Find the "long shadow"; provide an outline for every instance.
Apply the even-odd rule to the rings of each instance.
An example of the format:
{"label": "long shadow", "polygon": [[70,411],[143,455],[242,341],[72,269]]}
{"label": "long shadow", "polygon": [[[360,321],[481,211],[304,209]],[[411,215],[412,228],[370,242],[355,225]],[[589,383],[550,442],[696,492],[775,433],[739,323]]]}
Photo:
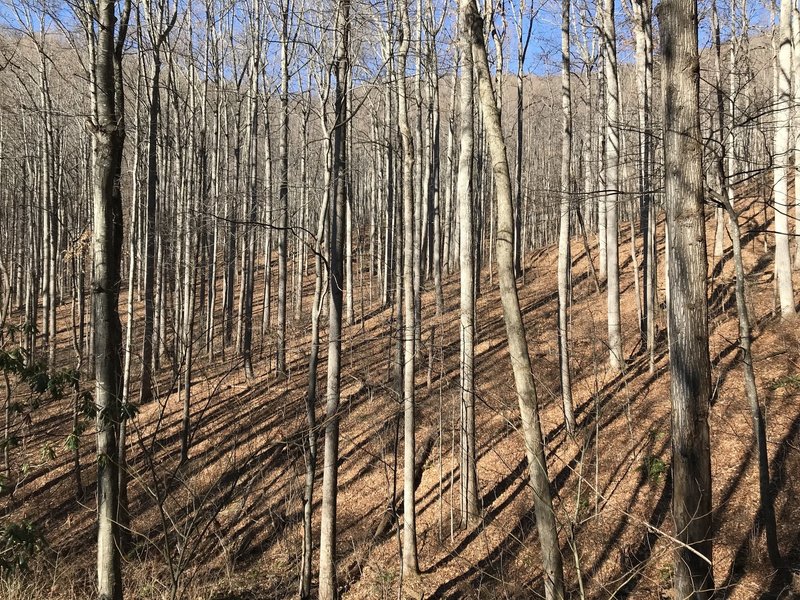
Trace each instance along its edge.
{"label": "long shadow", "polygon": [[[516,481],[516,486],[501,503],[493,506],[484,513],[482,520],[484,524],[492,523],[502,512],[511,503],[528,487],[529,482],[523,475],[527,468],[527,461],[523,458],[509,475],[499,482],[481,498],[481,505],[485,507],[492,504],[492,499],[496,500],[504,494]],[[451,550],[434,564],[425,569],[424,573],[431,573],[446,565],[463,552],[477,537],[481,533],[482,527],[476,527],[461,539],[456,547]]]}
{"label": "long shadow", "polygon": [[442,600],[446,598],[463,598],[463,590],[453,588],[460,588],[462,584],[485,572],[493,575],[502,573],[507,562],[511,562],[525,547],[527,541],[535,526],[535,520],[533,506],[523,514],[511,530],[508,536],[485,557],[465,571],[437,588],[429,598],[433,600]]}
{"label": "long shadow", "polygon": [[[735,287],[732,285],[716,285],[713,290],[708,305],[709,314],[713,317],[726,313],[730,308],[735,307]],[[746,279],[754,275],[765,272],[768,266],[772,265],[772,255],[766,254],[759,257],[754,267],[747,272]]]}
{"label": "long shadow", "polygon": [[[644,569],[651,556],[653,547],[657,540],[659,535],[653,528],[648,527],[648,531],[643,537],[633,552],[627,556],[623,565],[624,573],[635,573],[623,587],[619,589],[615,597],[624,600],[630,598],[643,575]],[[671,470],[669,470],[661,495],[647,522],[657,528],[661,527],[669,511],[672,497],[672,489]]]}
{"label": "long shadow", "polygon": [[[794,420],[789,430],[780,442],[776,456],[771,467],[771,478],[770,485],[773,501],[777,497],[778,493],[786,484],[785,469],[792,456],[792,451],[796,451],[795,441],[800,432],[800,414]],[[752,535],[746,535],[738,548],[725,581],[724,589],[731,591],[735,589],[745,574],[747,565],[752,551]],[[775,595],[780,593],[791,580],[791,574],[788,569],[783,569],[774,575],[768,592],[760,598],[764,600],[780,597]],[[800,536],[797,530],[798,524],[790,519],[778,521],[788,526],[791,522],[795,531],[789,532],[794,541],[784,559],[790,562],[798,560],[798,551],[800,551]],[[761,532],[762,526],[758,510],[751,528],[747,531],[754,531]],[[791,499],[786,503],[792,505]]]}
{"label": "long shadow", "polygon": [[[740,228],[743,232],[747,228],[747,231],[741,237],[741,244],[742,248],[757,238],[757,236],[763,234],[769,227],[772,220],[771,218],[754,226],[746,227],[755,220],[755,216],[751,215],[744,222],[740,222]],[[711,280],[715,279],[721,274],[725,264],[733,258],[733,250],[731,245],[723,254],[714,266],[711,275]]]}

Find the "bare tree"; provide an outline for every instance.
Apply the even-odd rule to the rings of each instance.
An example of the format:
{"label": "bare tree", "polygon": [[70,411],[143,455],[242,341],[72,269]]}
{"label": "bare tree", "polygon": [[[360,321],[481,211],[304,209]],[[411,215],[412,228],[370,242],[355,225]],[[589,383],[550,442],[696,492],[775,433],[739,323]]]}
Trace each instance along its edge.
{"label": "bare tree", "polygon": [[140,403],[144,404],[152,399],[153,358],[154,346],[154,324],[155,304],[154,291],[156,264],[156,219],[158,208],[158,137],[161,106],[160,96],[161,92],[162,46],[166,43],[177,17],[177,5],[167,14],[169,7],[166,1],[155,4],[149,0],[143,2],[143,9],[151,51],[152,67],[149,84],[150,94],[148,109],[147,150],[147,183],[145,231],[144,298],[145,309],[144,316],[144,331],[142,341],[142,364],[141,368]]}
{"label": "bare tree", "polygon": [[277,320],[278,333],[277,354],[277,371],[283,374],[286,370],[286,314],[287,292],[287,260],[288,218],[289,208],[288,203],[289,181],[289,88],[290,16],[294,9],[294,2],[290,0],[281,0],[280,5],[281,86],[280,91],[280,103],[281,109],[279,153],[279,180],[278,249],[278,309]]}
{"label": "bare tree", "polygon": [[604,42],[604,68],[606,111],[606,134],[605,151],[606,155],[604,200],[606,221],[607,281],[607,306],[609,359],[610,367],[616,371],[622,369],[624,363],[621,328],[620,305],[618,222],[619,187],[620,136],[619,131],[620,125],[619,90],[616,42],[615,13],[615,0],[604,0],[602,22]]}
{"label": "bare tree", "polygon": [[575,429],[575,419],[573,406],[570,367],[568,306],[569,298],[570,266],[571,260],[570,245],[571,189],[572,121],[570,75],[570,0],[562,0],[561,50],[562,72],[561,98],[562,110],[561,188],[559,220],[558,266],[557,270],[558,286],[558,338],[560,362],[561,390],[566,429],[571,435]]}
{"label": "bare tree", "polygon": [[746,395],[751,415],[754,437],[753,443],[758,459],[759,489],[759,519],[765,530],[768,555],[772,566],[777,569],[782,568],[783,564],[779,547],[773,497],[771,487],[765,416],[759,400],[755,373],[753,365],[751,324],[745,291],[746,279],[742,254],[739,217],[726,195],[720,195],[718,200],[728,215],[728,227],[732,242],[735,273],[735,292],[739,330],[739,340]]}
{"label": "bare tree", "polygon": [[789,244],[789,214],[788,191],[789,169],[791,163],[789,141],[791,121],[792,32],[791,25],[793,2],[781,0],[778,34],[777,79],[777,90],[778,94],[776,110],[777,127],[774,140],[775,150],[774,188],[775,230],[775,264],[776,282],[782,318],[793,317],[796,313],[792,282],[792,269]]}
{"label": "bare tree", "polygon": [[468,6],[462,2],[459,6],[459,44],[461,59],[461,75],[459,83],[460,121],[457,191],[459,222],[460,310],[460,382],[461,404],[461,502],[462,520],[465,526],[472,524],[478,516],[478,501],[475,438],[475,402],[474,357],[475,317],[473,235],[473,202],[472,171],[474,140],[474,86],[472,50],[469,28]]}
{"label": "bare tree", "polygon": [[100,600],[121,600],[123,596],[120,547],[120,532],[117,517],[119,487],[117,457],[117,438],[121,419],[122,369],[122,335],[119,314],[119,294],[123,232],[123,216],[120,177],[125,134],[124,109],[124,89],[122,79],[122,55],[131,7],[130,0],[126,0],[120,5],[114,0],[99,0],[96,5],[87,6],[85,26],[89,40],[90,87],[92,102],[92,186],[94,231],[93,250],[94,271],[93,280],[93,319],[95,334],[94,356],[96,376],[95,402],[97,407],[97,502],[98,534],[97,561],[98,591]]}
{"label": "bare tree", "polygon": [[711,368],[708,342],[706,237],[703,204],[703,141],[701,136],[699,114],[699,63],[696,0],[662,0],[657,9],[661,38],[665,191],[669,242],[669,321],[670,391],[672,407],[672,462],[673,482],[672,513],[679,545],[675,551],[674,580],[676,598],[710,599],[714,590],[711,556],[712,548],[711,475],[708,415],[711,392]]}
{"label": "bare tree", "polygon": [[411,33],[408,0],[404,0],[400,10],[400,41],[397,53],[399,77],[398,88],[398,111],[402,150],[403,240],[403,335],[404,343],[403,356],[404,453],[403,542],[402,560],[405,576],[416,576],[419,572],[416,542],[415,478],[414,474],[415,454],[415,355],[417,314],[416,281],[419,277],[415,274],[417,244],[415,210],[414,168],[415,162],[414,143],[409,121],[409,110],[405,74]]}
{"label": "bare tree", "polygon": [[339,415],[343,285],[343,255],[346,197],[346,139],[347,91],[350,71],[349,54],[350,0],[338,0],[335,23],[336,47],[333,69],[335,84],[331,190],[329,212],[329,307],[327,396],[325,432],[320,547],[319,599],[324,600],[333,600],[338,597],[335,562],[336,558],[336,512],[338,471]]}
{"label": "bare tree", "polygon": [[514,221],[510,175],[499,112],[495,99],[483,36],[483,24],[474,0],[460,0],[459,7],[466,24],[463,33],[469,35],[478,82],[480,105],[484,119],[494,178],[497,201],[497,257],[499,282],[510,355],[521,413],[524,440],[534,498],[534,506],[542,556],[546,596],[548,600],[564,599],[564,577],[555,516],[553,507],[536,397],[536,391],[517,291],[514,267]]}

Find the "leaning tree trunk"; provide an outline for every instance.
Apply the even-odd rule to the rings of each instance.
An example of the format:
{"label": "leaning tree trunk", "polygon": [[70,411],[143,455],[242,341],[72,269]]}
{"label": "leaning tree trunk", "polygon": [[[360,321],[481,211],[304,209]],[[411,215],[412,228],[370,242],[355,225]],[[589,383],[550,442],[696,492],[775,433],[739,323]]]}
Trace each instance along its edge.
{"label": "leaning tree trunk", "polygon": [[737,214],[732,205],[725,195],[721,193],[720,200],[721,206],[727,211],[729,232],[732,240],[733,254],[736,278],[735,290],[739,327],[739,339],[746,394],[751,414],[754,437],[754,444],[758,459],[759,487],[759,520],[765,529],[768,555],[773,568],[781,568],[782,562],[778,541],[775,511],[770,483],[769,460],[764,412],[759,402],[751,348],[752,340],[750,320],[748,312],[745,290],[745,274],[743,264],[741,245],[741,236]]}
{"label": "leaning tree trunk", "polygon": [[674,574],[675,598],[707,599],[713,595],[711,475],[708,415],[711,392],[711,370],[708,341],[706,241],[703,202],[702,138],[699,117],[699,65],[696,0],[662,0],[657,10],[661,31],[665,193],[669,250],[669,293],[668,312],[670,368],[671,376],[673,484],[672,511],[677,539],[681,544],[675,551]]}
{"label": "leaning tree trunk", "polygon": [[463,31],[469,35],[478,79],[480,103],[490,150],[497,200],[497,255],[499,282],[510,355],[521,413],[523,432],[534,498],[534,508],[541,549],[546,598],[550,600],[562,599],[564,595],[563,569],[558,540],[557,526],[553,507],[536,397],[536,391],[516,284],[514,265],[514,218],[510,177],[505,144],[500,123],[500,115],[495,100],[483,36],[483,26],[474,0],[459,0],[460,9],[467,20],[467,28]]}

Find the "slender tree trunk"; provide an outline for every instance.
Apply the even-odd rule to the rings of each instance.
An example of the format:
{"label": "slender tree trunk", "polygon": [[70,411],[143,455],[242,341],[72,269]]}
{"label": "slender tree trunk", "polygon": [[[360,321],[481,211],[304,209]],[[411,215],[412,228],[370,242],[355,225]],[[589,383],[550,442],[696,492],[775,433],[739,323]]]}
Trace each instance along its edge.
{"label": "slender tree trunk", "polygon": [[752,342],[751,328],[747,305],[745,290],[746,281],[741,248],[741,236],[737,214],[726,197],[721,195],[721,202],[728,215],[728,226],[732,242],[736,279],[735,290],[739,327],[739,339],[746,394],[751,414],[755,448],[758,458],[759,482],[759,521],[765,529],[768,555],[772,566],[777,569],[784,567],[779,548],[775,513],[770,481],[769,458],[767,443],[766,426],[763,409],[759,402],[751,348]]}
{"label": "slender tree trunk", "polygon": [[523,433],[534,497],[534,508],[541,549],[546,599],[551,600],[564,599],[564,578],[555,516],[553,507],[536,397],[536,392],[515,279],[513,241],[514,224],[510,175],[498,110],[496,105],[482,33],[483,27],[474,0],[460,0],[459,6],[466,19],[477,73],[481,110],[484,116],[492,163],[498,208],[497,251],[499,282],[510,355],[521,413]]}
{"label": "slender tree trunk", "polygon": [[470,526],[478,520],[479,514],[475,438],[475,404],[474,365],[475,314],[474,281],[472,169],[474,140],[474,85],[472,52],[467,7],[462,3],[459,7],[459,46],[461,55],[460,104],[459,160],[458,164],[457,195],[459,218],[460,315],[460,343],[461,347],[460,366],[461,418],[461,501],[462,521],[465,526]]}
{"label": "slender tree trunk", "polygon": [[346,201],[346,139],[347,91],[350,69],[349,56],[350,0],[339,0],[336,17],[336,51],[333,71],[335,75],[335,122],[333,130],[332,165],[329,230],[329,312],[327,394],[321,518],[319,600],[335,600],[338,596],[336,577],[336,515],[338,464],[340,379],[342,319],[344,222]]}
{"label": "slender tree trunk", "polygon": [[143,405],[151,400],[153,393],[152,374],[154,348],[157,344],[154,334],[155,304],[156,233],[156,214],[158,207],[158,124],[160,112],[160,88],[161,56],[157,46],[153,51],[153,62],[150,86],[150,101],[148,109],[147,186],[145,239],[144,300],[144,325],[142,341],[142,359],[139,402]]}
{"label": "slender tree trunk", "polygon": [[246,223],[244,229],[243,258],[241,291],[242,315],[241,322],[242,326],[241,351],[245,375],[249,380],[255,376],[252,359],[253,313],[255,274],[256,233],[254,229],[258,214],[258,137],[259,87],[261,44],[261,6],[259,0],[255,0],[252,7],[250,39],[249,80],[247,119],[247,180]]}
{"label": "slender tree trunk", "polygon": [[639,134],[639,167],[640,225],[643,241],[644,256],[642,264],[643,268],[643,321],[641,325],[642,340],[649,352],[649,371],[654,372],[656,287],[655,209],[652,190],[653,174],[652,101],[652,69],[653,71],[651,0],[632,0],[635,28]]}
{"label": "slender tree trunk", "polygon": [[300,595],[303,600],[311,597],[313,557],[313,534],[312,529],[314,484],[316,476],[317,452],[317,424],[316,419],[317,377],[320,340],[319,324],[323,300],[323,268],[322,243],[329,202],[330,190],[327,185],[320,211],[316,233],[315,254],[315,265],[316,269],[314,297],[312,305],[311,340],[309,363],[309,377],[306,398],[306,410],[308,425],[307,445],[305,453],[306,472],[304,494],[303,521],[303,548],[301,562]]}
{"label": "slender tree trunk", "polygon": [[122,82],[122,52],[130,10],[130,3],[126,1],[118,18],[116,14],[116,1],[100,0],[88,19],[93,119],[92,127],[94,255],[93,294],[93,321],[95,332],[94,356],[96,373],[95,401],[97,408],[97,500],[98,536],[97,560],[98,592],[100,600],[121,600],[123,596],[120,548],[120,533],[117,517],[119,485],[117,462],[122,384],[122,341],[121,324],[118,311],[123,229],[122,197],[119,182],[125,133],[124,124],[124,100]]}
{"label": "slender tree trunk", "polygon": [[794,270],[800,270],[800,9],[795,5],[792,11],[793,59],[793,101],[794,111],[793,115],[794,137],[794,171],[793,175],[795,204],[794,211],[795,255],[793,261]]}
{"label": "slender tree trunk", "polygon": [[[416,541],[416,518],[414,464],[415,460],[415,392],[416,300],[416,285],[415,262],[417,241],[416,232],[414,175],[415,169],[414,143],[409,121],[409,111],[406,84],[406,79],[400,75],[398,83],[398,119],[401,137],[402,155],[403,227],[403,317],[404,360],[403,365],[404,437],[404,487],[403,510],[403,542],[402,561],[405,577],[416,576],[419,572]],[[405,74],[411,31],[408,14],[408,0],[404,0],[400,8],[401,18],[401,35],[398,53],[398,71]]]}
{"label": "slender tree trunk", "polygon": [[775,270],[781,317],[786,318],[795,316],[796,312],[792,281],[792,272],[789,242],[789,223],[788,182],[791,163],[789,153],[789,139],[792,107],[791,101],[792,38],[791,21],[793,3],[788,0],[781,0],[777,64],[778,92],[776,111],[777,128],[775,134],[774,202],[775,222]]}
{"label": "slender tree trunk", "polygon": [[278,303],[277,322],[278,336],[276,354],[277,369],[278,373],[286,373],[286,334],[287,270],[288,208],[288,154],[289,110],[289,19],[292,6],[292,0],[281,0],[280,8],[281,12],[281,31],[280,35],[281,45],[281,117],[279,155],[280,166],[278,230]]}
{"label": "slender tree trunk", "polygon": [[619,88],[617,68],[615,17],[615,0],[604,0],[603,21],[603,30],[605,54],[604,67],[607,121],[606,126],[605,203],[606,204],[607,300],[609,363],[612,371],[620,371],[624,366],[620,308],[620,302],[618,224],[620,144],[619,123],[620,119],[619,98]]}
{"label": "slender tree trunk", "polygon": [[569,434],[573,434],[575,430],[575,418],[572,397],[570,364],[568,311],[571,263],[570,241],[571,195],[572,114],[571,105],[570,62],[570,0],[562,0],[561,52],[562,56],[562,128],[561,167],[561,191],[559,225],[558,264],[558,337],[560,364],[561,390],[566,429]]}

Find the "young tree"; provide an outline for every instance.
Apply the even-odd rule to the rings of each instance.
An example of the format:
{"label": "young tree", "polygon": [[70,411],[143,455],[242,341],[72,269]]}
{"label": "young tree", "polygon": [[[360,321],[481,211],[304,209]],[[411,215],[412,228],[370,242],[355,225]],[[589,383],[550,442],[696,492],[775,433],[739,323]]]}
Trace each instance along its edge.
{"label": "young tree", "polygon": [[475,396],[474,373],[475,300],[474,296],[473,223],[472,172],[474,138],[474,85],[472,51],[469,30],[468,8],[463,2],[459,7],[459,45],[461,58],[460,97],[460,139],[457,184],[457,194],[459,221],[460,312],[460,382],[461,404],[461,501],[462,521],[465,526],[472,524],[478,516],[478,501],[475,444]]}
{"label": "young tree", "polygon": [[656,296],[656,256],[655,233],[656,228],[655,207],[652,189],[653,182],[654,148],[652,130],[653,112],[652,99],[653,62],[652,25],[652,0],[630,0],[635,38],[638,127],[638,137],[639,171],[638,182],[640,199],[639,210],[644,253],[643,264],[643,323],[640,323],[642,338],[649,353],[649,367],[651,374],[655,367],[655,318]]}
{"label": "young tree", "polygon": [[728,226],[732,244],[735,273],[735,292],[739,330],[739,341],[746,394],[751,416],[754,438],[753,443],[758,459],[759,489],[759,519],[764,528],[768,555],[773,568],[780,569],[783,565],[778,540],[775,512],[770,479],[769,456],[767,445],[766,423],[764,413],[758,398],[758,392],[755,373],[753,366],[751,325],[745,290],[746,283],[744,265],[742,255],[739,216],[725,194],[720,194],[719,202],[728,215]]}
{"label": "young tree", "polygon": [[604,67],[606,114],[606,130],[605,151],[606,155],[605,174],[605,190],[603,202],[605,203],[607,264],[606,265],[609,361],[611,370],[620,371],[624,365],[621,327],[620,304],[618,225],[620,139],[620,119],[618,74],[615,19],[615,0],[604,0],[602,20],[602,28],[604,40]]}
{"label": "young tree", "polygon": [[524,440],[534,498],[534,506],[542,556],[546,596],[547,600],[561,600],[564,596],[564,576],[546,461],[537,404],[536,391],[516,284],[514,265],[514,221],[510,175],[503,135],[500,122],[500,112],[496,104],[483,35],[483,23],[474,0],[459,0],[459,10],[466,22],[462,33],[469,36],[477,76],[481,111],[484,119],[497,200],[497,253],[498,275],[510,356],[521,414]]}
{"label": "young tree", "polygon": [[570,208],[571,186],[572,122],[570,72],[570,0],[562,0],[561,52],[562,68],[561,86],[562,122],[561,174],[561,194],[559,212],[558,273],[558,337],[560,364],[561,391],[567,432],[571,434],[575,431],[575,420],[572,397],[570,368],[568,303],[569,299],[570,265],[571,261],[570,244]]}
{"label": "young tree", "polygon": [[775,216],[775,274],[782,319],[796,315],[792,281],[792,269],[789,244],[789,213],[788,192],[789,168],[791,164],[789,141],[792,109],[791,103],[792,38],[791,17],[794,3],[788,0],[781,0],[778,34],[777,79],[778,87],[778,95],[776,111],[777,128],[775,134],[774,202]]}
{"label": "young tree", "polygon": [[150,76],[150,101],[148,105],[147,150],[147,166],[144,285],[144,330],[142,340],[142,363],[141,370],[140,403],[144,404],[152,400],[153,355],[156,342],[154,338],[156,247],[156,221],[158,206],[158,138],[159,130],[162,58],[162,46],[166,43],[177,18],[177,5],[170,7],[165,0],[154,3],[150,0],[144,0],[143,9],[151,51],[152,69]]}
{"label": "young tree", "polygon": [[706,237],[703,204],[703,140],[701,136],[699,113],[699,69],[697,0],[662,0],[657,10],[661,36],[665,192],[670,255],[668,313],[672,416],[672,454],[673,484],[672,511],[677,539],[681,544],[675,551],[674,580],[676,598],[711,599],[714,589],[711,557],[712,549],[711,474],[708,415],[711,392],[711,368],[708,342]]}
{"label": "young tree", "polygon": [[338,596],[335,565],[336,555],[336,510],[338,471],[339,416],[343,283],[343,256],[346,197],[346,126],[348,81],[350,73],[349,50],[350,15],[350,0],[337,0],[335,25],[336,46],[333,70],[335,83],[331,189],[329,213],[329,307],[327,397],[325,429],[322,502],[321,513],[319,595],[320,600],[335,600]]}
{"label": "young tree", "polygon": [[[278,332],[277,355],[277,372],[283,374],[286,370],[286,323],[287,279],[288,275],[287,266],[288,215],[289,171],[289,88],[290,16],[294,9],[294,2],[290,0],[281,0],[279,9],[280,13],[281,80],[280,95],[281,117],[280,123],[279,162],[279,188],[278,227],[278,307],[277,322]],[[268,263],[266,268],[271,268]]]}
{"label": "young tree", "polygon": [[93,245],[94,276],[93,287],[93,321],[95,333],[94,355],[96,375],[95,401],[97,409],[97,502],[98,534],[97,561],[98,591],[100,600],[121,600],[123,596],[120,548],[120,531],[117,519],[118,498],[117,437],[122,416],[120,402],[122,390],[122,335],[119,314],[119,294],[123,230],[123,216],[120,180],[125,133],[124,90],[122,79],[122,54],[131,8],[130,0],[100,0],[87,8],[86,26],[89,45],[90,90],[92,101],[92,187],[94,236]]}
{"label": "young tree", "polygon": [[[240,320],[242,328],[241,354],[243,359],[246,377],[251,380],[254,376],[252,349],[253,328],[252,324],[255,278],[256,235],[253,230],[258,214],[258,178],[259,154],[258,150],[259,112],[259,82],[261,71],[262,39],[263,31],[263,16],[260,0],[253,0],[249,5],[249,30],[250,54],[248,62],[249,79],[247,109],[246,143],[247,147],[247,187],[245,215],[247,220],[244,233],[241,299],[243,316]],[[266,269],[270,268],[268,260]]]}
{"label": "young tree", "polygon": [[402,149],[403,243],[403,337],[404,341],[403,384],[404,419],[404,480],[403,515],[403,541],[402,560],[405,576],[416,576],[419,572],[416,541],[415,473],[415,353],[417,324],[415,272],[418,243],[416,234],[414,175],[414,143],[409,121],[408,97],[405,76],[411,31],[408,13],[408,0],[403,0],[400,10],[400,42],[397,55],[399,75],[398,90],[398,110]]}

